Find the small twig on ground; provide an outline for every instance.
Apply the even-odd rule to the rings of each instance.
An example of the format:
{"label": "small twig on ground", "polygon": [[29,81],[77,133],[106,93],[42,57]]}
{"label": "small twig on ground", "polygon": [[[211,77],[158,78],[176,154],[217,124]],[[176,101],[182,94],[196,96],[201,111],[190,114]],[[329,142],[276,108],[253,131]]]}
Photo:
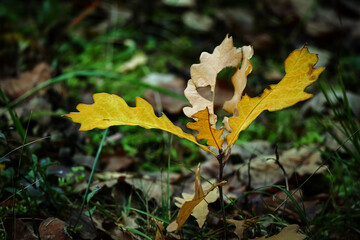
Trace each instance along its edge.
{"label": "small twig on ground", "polygon": [[[278,147],[279,146],[275,145],[275,154],[276,158],[275,159],[275,163],[279,166],[283,173],[285,181],[286,190],[289,192],[289,190],[288,177],[286,172],[284,168],[280,162],[279,160]],[[285,203],[284,205],[282,214],[284,214],[285,213],[286,205]]]}
{"label": "small twig on ground", "polygon": [[[251,190],[251,171],[250,173],[251,167],[251,161],[255,155],[253,153],[250,157],[247,166],[248,164],[248,170],[247,168],[248,176],[248,181],[247,185],[245,189],[245,191],[247,191]],[[249,198],[248,200],[248,195],[245,195],[244,200],[245,201],[244,205],[247,206],[248,204]]]}
{"label": "small twig on ground", "polygon": [[285,183],[287,192],[288,191],[289,191],[288,177],[286,172],[284,168],[280,162],[279,160],[278,147],[276,144],[275,149],[275,157],[276,155],[275,163],[279,166],[282,171],[284,175]]}
{"label": "small twig on ground", "polygon": [[[319,166],[310,176],[306,178],[304,182],[300,184],[300,185],[290,194],[293,195],[300,190],[303,186],[305,184],[327,163],[330,159],[330,155],[327,159],[322,162]],[[357,130],[350,136],[334,151],[333,152],[335,153],[339,151],[343,146],[344,145],[356,134],[360,131],[360,128]],[[272,212],[276,212],[283,204],[285,204],[289,197],[287,195],[286,199]]]}

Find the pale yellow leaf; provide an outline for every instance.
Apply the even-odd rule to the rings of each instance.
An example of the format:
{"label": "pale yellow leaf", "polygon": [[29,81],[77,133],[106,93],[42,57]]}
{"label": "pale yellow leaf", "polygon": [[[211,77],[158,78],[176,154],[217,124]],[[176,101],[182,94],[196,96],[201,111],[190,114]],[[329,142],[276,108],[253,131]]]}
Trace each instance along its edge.
{"label": "pale yellow leaf", "polygon": [[231,100],[226,101],[223,106],[223,109],[229,113],[234,113],[235,109],[237,109],[237,105],[240,100],[242,96],[242,94],[246,86],[248,73],[249,74],[250,74],[252,70],[252,65],[249,59],[252,57],[254,52],[252,47],[250,46],[245,46],[241,48],[242,50],[243,59],[241,64],[241,68],[236,71],[231,80],[234,87],[234,94]]}
{"label": "pale yellow leaf", "polygon": [[259,97],[250,98],[247,94],[239,102],[237,107],[239,112],[239,116],[229,118],[229,125],[233,132],[227,135],[227,143],[229,147],[237,140],[240,132],[244,130],[265,110],[271,111],[275,111],[292,106],[298,102],[305,100],[313,96],[312,94],[306,93],[305,88],[314,82],[325,68],[313,68],[318,59],[317,55],[310,53],[306,47],[301,48],[303,49],[293,51],[285,61],[285,68],[286,74],[282,80],[276,85],[270,85],[270,89],[265,89],[262,95]]}
{"label": "pale yellow leaf", "polygon": [[295,225],[290,225],[286,227],[279,233],[278,234],[267,238],[264,236],[260,238],[250,239],[251,240],[302,240],[306,238],[306,236],[298,232],[299,228],[299,226],[294,224]]}
{"label": "pale yellow leaf", "polygon": [[219,149],[223,149],[222,148],[223,141],[222,134],[224,130],[223,128],[219,129],[214,129],[211,125],[209,119],[209,114],[210,116],[209,109],[207,108],[196,113],[191,117],[197,121],[195,122],[191,122],[187,124],[187,128],[195,130],[199,132],[196,136],[197,139],[206,139],[207,141],[207,145],[209,145],[215,147]]}
{"label": "pale yellow leaf", "polygon": [[177,231],[178,227],[178,223],[175,221],[172,222],[167,226],[166,231],[170,233],[170,232],[174,232]]}
{"label": "pale yellow leaf", "polygon": [[[200,63],[192,65],[190,70],[191,78],[188,83],[187,87],[184,92],[185,96],[189,101],[192,107],[185,107],[183,110],[186,116],[190,117],[189,118],[199,111],[203,109],[208,108],[210,113],[210,121],[211,125],[215,125],[217,119],[214,113],[214,107],[215,89],[217,74],[223,69],[227,67],[238,67],[241,61],[242,57],[242,53],[240,48],[235,48],[231,37],[226,36],[222,43],[214,49],[212,54],[205,52],[202,53],[200,57]],[[196,89],[200,87],[208,87],[209,85],[212,93],[212,100],[210,101],[201,96]]]}
{"label": "pale yellow leaf", "polygon": [[203,149],[210,152],[209,148],[198,143],[195,139],[195,137],[190,134],[185,133],[181,128],[174,125],[164,114],[160,117],[156,116],[151,105],[143,99],[139,97],[136,98],[136,107],[129,107],[123,99],[117,95],[104,93],[98,93],[93,95],[94,100],[94,104],[89,105],[85,104],[80,104],[76,107],[79,112],[73,112],[64,116],[70,117],[73,122],[81,123],[80,131],[86,131],[94,129],[94,128],[105,129],[111,126],[118,125],[127,125],[140,126],[147,129],[153,129],[151,128],[160,129],[169,132],[178,136],[178,137],[186,139],[198,145]]}

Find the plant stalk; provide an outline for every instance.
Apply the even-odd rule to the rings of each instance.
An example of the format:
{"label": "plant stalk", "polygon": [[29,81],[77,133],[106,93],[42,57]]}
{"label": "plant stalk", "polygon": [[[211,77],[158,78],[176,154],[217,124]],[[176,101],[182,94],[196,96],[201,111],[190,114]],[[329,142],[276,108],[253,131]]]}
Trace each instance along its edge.
{"label": "plant stalk", "polygon": [[[223,194],[223,190],[222,186],[218,185],[219,190],[219,194],[220,204],[222,213],[224,232],[224,239],[227,240],[227,230],[226,215],[225,211]],[[219,164],[219,180],[217,181],[222,182],[223,180],[223,171],[225,163],[224,162],[224,153],[220,150],[219,154],[217,157]]]}
{"label": "plant stalk", "polygon": [[86,189],[85,194],[83,198],[83,202],[82,202],[78,216],[72,228],[73,231],[75,231],[77,225],[81,217],[81,215],[84,209],[84,207],[87,201],[87,198],[89,191],[92,179],[101,151],[106,138],[109,130],[109,128],[106,128],[103,134],[103,136],[99,146],[98,149],[92,168],[88,181],[88,184]]}

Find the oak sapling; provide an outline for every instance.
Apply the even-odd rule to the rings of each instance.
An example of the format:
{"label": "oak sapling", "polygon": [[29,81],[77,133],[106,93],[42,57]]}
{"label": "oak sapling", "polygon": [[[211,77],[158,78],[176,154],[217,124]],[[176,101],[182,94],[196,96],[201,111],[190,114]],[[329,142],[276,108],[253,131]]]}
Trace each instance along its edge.
{"label": "oak sapling", "polygon": [[[169,225],[168,231],[178,231],[197,205],[201,203],[214,188],[218,187],[224,227],[224,238],[227,239],[226,218],[222,188],[225,183],[223,179],[223,169],[231,153],[231,148],[235,143],[241,133],[264,111],[277,111],[291,106],[312,97],[312,95],[304,91],[306,87],[316,81],[325,68],[313,68],[318,60],[317,54],[309,53],[307,46],[293,51],[285,61],[285,70],[286,74],[278,84],[270,85],[260,96],[251,98],[247,94],[243,95],[243,91],[246,85],[248,76],[253,69],[250,60],[253,55],[253,49],[250,45],[239,48],[234,47],[232,38],[226,36],[222,43],[214,49],[213,53],[203,52],[200,57],[200,63],[192,65],[190,71],[191,77],[184,92],[191,105],[183,109],[184,113],[195,121],[187,124],[187,128],[198,131],[195,139],[193,135],[186,133],[180,128],[174,125],[164,114],[160,117],[156,117],[152,106],[142,98],[136,98],[136,107],[129,107],[122,98],[113,94],[101,93],[94,94],[94,104],[90,105],[80,104],[76,107],[79,112],[73,112],[67,115],[73,121],[81,124],[80,131],[87,131],[95,128],[104,129],[116,125],[135,125],[149,129],[154,128],[166,131],[197,144],[202,149],[211,153],[219,160],[219,173],[218,182],[206,191],[202,189],[199,181],[195,183],[195,194],[191,200],[184,201],[175,222]],[[233,116],[229,117],[225,116],[219,129],[216,125],[218,118],[214,110],[215,91],[218,72],[227,67],[233,67],[237,69],[231,79],[234,87],[234,94],[231,100],[224,102],[223,109]],[[202,97],[196,89],[210,86],[211,100]],[[199,143],[195,140],[206,139],[207,146]]]}

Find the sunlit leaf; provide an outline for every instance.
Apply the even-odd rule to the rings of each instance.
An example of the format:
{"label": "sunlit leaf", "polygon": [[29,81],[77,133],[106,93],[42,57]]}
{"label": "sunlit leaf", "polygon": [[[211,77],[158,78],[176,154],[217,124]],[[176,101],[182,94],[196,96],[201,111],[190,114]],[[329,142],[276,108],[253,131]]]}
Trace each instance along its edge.
{"label": "sunlit leaf", "polygon": [[[223,69],[227,67],[234,67],[238,68],[242,58],[242,48],[234,48],[232,37],[226,36],[222,43],[214,49],[212,54],[205,52],[202,53],[200,57],[200,63],[192,65],[190,70],[191,78],[188,82],[187,88],[185,89],[184,94],[189,101],[192,107],[185,107],[183,110],[186,116],[191,117],[196,113],[206,108],[209,109],[211,125],[215,125],[217,118],[214,112],[214,105],[216,81],[218,73]],[[212,99],[208,100],[200,95],[196,88],[207,87],[209,86],[212,94]]]}
{"label": "sunlit leaf", "polygon": [[200,178],[201,180],[200,173],[200,163],[196,169],[195,188],[195,194],[183,194],[184,199],[176,198],[178,202],[176,205],[181,208],[180,209],[176,220],[170,224],[167,228],[168,232],[178,231],[182,225],[186,222],[190,215],[193,215],[196,219],[200,228],[202,227],[206,219],[208,212],[208,203],[214,202],[218,197],[218,192],[212,193],[212,191],[218,186],[222,186],[227,182],[222,182],[212,185],[209,189],[204,192],[201,185]]}
{"label": "sunlit leaf", "polygon": [[234,87],[234,94],[232,98],[224,103],[223,109],[228,112],[230,113],[234,113],[234,112],[237,107],[237,105],[241,98],[247,83],[247,76],[251,73],[252,69],[252,65],[249,59],[252,57],[254,52],[252,46],[245,46],[241,48],[242,52],[242,55],[243,59],[241,64],[241,68],[237,69],[237,70],[234,74],[231,79]]}
{"label": "sunlit leaf", "polygon": [[292,106],[298,102],[305,100],[313,96],[312,94],[306,93],[305,88],[314,82],[325,68],[313,68],[318,59],[316,54],[309,53],[308,48],[304,47],[302,49],[293,51],[285,61],[285,68],[286,74],[282,80],[276,85],[270,85],[270,89],[265,89],[262,95],[259,97],[250,98],[247,94],[242,98],[238,104],[239,117],[229,117],[229,125],[233,132],[227,135],[227,143],[229,147],[237,140],[240,132],[244,130],[265,110],[271,111],[275,111]]}
{"label": "sunlit leaf", "polygon": [[219,149],[223,149],[222,148],[223,141],[222,134],[224,130],[223,128],[219,129],[214,129],[211,125],[209,119],[209,111],[208,108],[205,109],[194,114],[192,117],[193,118],[197,120],[196,122],[191,122],[187,124],[187,128],[195,130],[199,132],[196,136],[197,139],[206,139],[207,141],[207,145],[213,146]]}
{"label": "sunlit leaf", "polygon": [[147,129],[153,129],[151,128],[160,129],[169,132],[178,136],[178,137],[186,139],[198,145],[203,149],[209,151],[208,147],[198,144],[193,135],[183,132],[181,128],[174,125],[164,114],[160,117],[156,116],[151,105],[143,99],[139,97],[136,98],[136,107],[129,107],[123,99],[117,95],[104,93],[98,93],[93,95],[94,100],[94,104],[89,105],[85,104],[80,104],[76,107],[79,112],[73,112],[65,116],[70,117],[73,121],[81,124],[80,131],[87,131],[95,128],[104,129],[116,125],[127,125],[140,126]]}

